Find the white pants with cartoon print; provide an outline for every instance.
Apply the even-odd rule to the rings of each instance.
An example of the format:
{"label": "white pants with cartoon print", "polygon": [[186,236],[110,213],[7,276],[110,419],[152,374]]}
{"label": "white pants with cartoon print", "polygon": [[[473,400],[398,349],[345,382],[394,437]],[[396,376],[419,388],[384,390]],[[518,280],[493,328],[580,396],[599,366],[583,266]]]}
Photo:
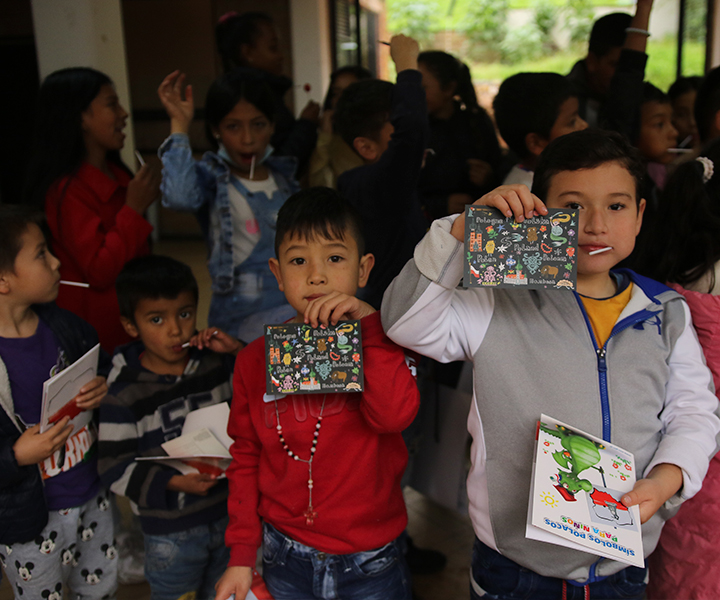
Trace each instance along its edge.
{"label": "white pants with cartoon print", "polygon": [[48,523],[39,536],[27,543],[17,543],[10,546],[0,546],[0,554],[5,572],[13,588],[16,600],[63,600],[63,583],[70,587],[72,600],[87,600],[114,599],[117,591],[117,552],[114,545],[113,519],[108,500],[108,492],[102,492],[82,506],[58,511],[50,511]]}

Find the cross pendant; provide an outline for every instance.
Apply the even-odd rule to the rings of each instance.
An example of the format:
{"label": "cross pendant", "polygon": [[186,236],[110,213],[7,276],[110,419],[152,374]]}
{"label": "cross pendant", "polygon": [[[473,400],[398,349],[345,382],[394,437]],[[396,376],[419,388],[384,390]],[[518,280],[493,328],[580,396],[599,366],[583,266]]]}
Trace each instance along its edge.
{"label": "cross pendant", "polygon": [[308,507],[303,515],[306,519],[306,524],[308,525],[312,525],[314,524],[314,520],[317,516],[317,512],[313,510],[313,506],[308,506]]}

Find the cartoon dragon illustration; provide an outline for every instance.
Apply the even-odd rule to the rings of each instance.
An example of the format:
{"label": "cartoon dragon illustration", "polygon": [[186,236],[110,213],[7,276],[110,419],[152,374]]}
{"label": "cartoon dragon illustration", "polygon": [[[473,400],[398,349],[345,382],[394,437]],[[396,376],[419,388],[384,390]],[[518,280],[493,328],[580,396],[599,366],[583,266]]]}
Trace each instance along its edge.
{"label": "cartoon dragon illustration", "polygon": [[603,478],[603,486],[605,486],[604,471],[601,467],[594,466],[602,460],[598,449],[604,449],[604,445],[592,441],[571,431],[566,427],[559,425],[554,428],[549,428],[541,423],[540,428],[549,435],[559,438],[563,449],[553,453],[554,460],[563,468],[558,469],[558,475],[550,478],[555,483],[555,487],[566,501],[576,501],[575,495],[580,491],[591,492],[595,486],[588,480],[580,477],[581,473],[590,468],[597,470]]}

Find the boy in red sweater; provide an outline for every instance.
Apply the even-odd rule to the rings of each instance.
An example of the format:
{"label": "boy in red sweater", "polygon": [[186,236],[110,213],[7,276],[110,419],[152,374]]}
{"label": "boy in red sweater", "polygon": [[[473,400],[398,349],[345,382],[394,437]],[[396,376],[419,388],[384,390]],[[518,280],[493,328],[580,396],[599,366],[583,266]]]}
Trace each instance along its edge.
{"label": "boy in red sweater", "polygon": [[342,319],[361,320],[365,382],[363,393],[311,394],[288,397],[265,395],[265,339],[258,339],[239,354],[235,367],[233,403],[228,432],[235,441],[231,449],[233,462],[227,473],[230,484],[229,510],[230,521],[225,540],[231,551],[230,565],[217,586],[216,600],[225,600],[234,592],[236,600],[245,600],[262,535],[264,579],[275,600],[342,598],[346,600],[410,600],[410,580],[398,539],[408,522],[400,481],[407,462],[407,451],[400,432],[414,420],[420,398],[402,349],[385,337],[378,314],[370,305],[354,297],[358,288],[365,285],[375,257],[364,253],[359,216],[332,188],[310,188],[291,197],[278,213],[275,247],[276,256],[269,265],[288,301],[298,313],[293,321],[332,326]]}

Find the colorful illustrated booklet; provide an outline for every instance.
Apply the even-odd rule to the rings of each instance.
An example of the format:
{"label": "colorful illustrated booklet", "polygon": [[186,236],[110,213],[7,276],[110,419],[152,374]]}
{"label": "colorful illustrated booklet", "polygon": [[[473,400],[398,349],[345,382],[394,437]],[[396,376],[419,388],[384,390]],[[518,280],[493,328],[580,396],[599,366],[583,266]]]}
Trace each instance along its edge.
{"label": "colorful illustrated booklet", "polygon": [[577,278],[577,211],[550,209],[547,215],[527,219],[520,223],[503,215],[498,209],[488,207],[471,205],[466,207],[464,287],[523,287],[531,289],[558,289],[575,290]]}
{"label": "colorful illustrated booklet", "polygon": [[636,479],[634,455],[625,450],[542,414],[536,430],[536,449],[530,495],[526,537],[573,548],[640,567],[645,566],[638,505],[627,508],[621,501],[622,496],[633,489]]}
{"label": "colorful illustrated booklet", "polygon": [[342,321],[333,326],[320,326],[316,328],[302,323],[289,323],[278,325],[265,325],[266,366],[266,390],[269,395],[316,393],[357,392],[363,391],[363,374],[361,326],[359,321]]}

